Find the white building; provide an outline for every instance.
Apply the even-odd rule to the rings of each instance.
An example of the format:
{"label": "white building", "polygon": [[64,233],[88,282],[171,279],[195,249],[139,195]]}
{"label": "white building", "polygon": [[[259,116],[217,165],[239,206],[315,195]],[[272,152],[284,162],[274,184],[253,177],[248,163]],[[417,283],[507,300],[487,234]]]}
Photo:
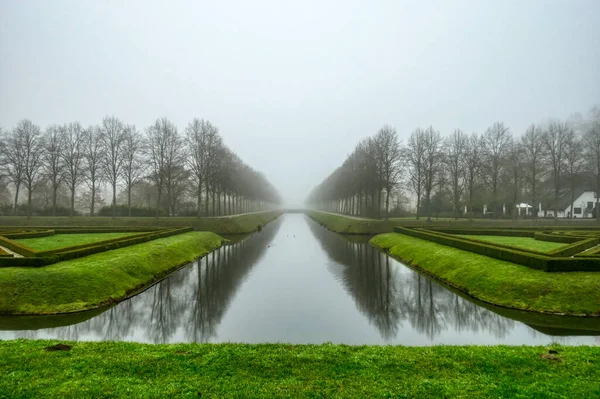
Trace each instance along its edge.
{"label": "white building", "polygon": [[555,201],[548,204],[544,210],[540,202],[537,217],[543,217],[547,216],[554,217],[554,208],[557,212],[556,218],[567,218],[571,217],[571,208],[573,208],[573,218],[591,218],[596,201],[596,195],[595,191],[589,191],[582,189],[576,190],[573,197],[575,199],[571,205],[571,193],[569,189]]}

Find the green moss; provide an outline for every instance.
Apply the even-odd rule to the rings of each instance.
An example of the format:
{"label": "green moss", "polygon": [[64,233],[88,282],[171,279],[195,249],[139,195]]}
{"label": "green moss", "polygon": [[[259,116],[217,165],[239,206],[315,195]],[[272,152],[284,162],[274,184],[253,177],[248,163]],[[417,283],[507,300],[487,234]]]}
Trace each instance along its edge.
{"label": "green moss", "polygon": [[600,396],[599,347],[551,347],[557,354],[549,354],[549,347],[468,347],[446,346],[424,347],[268,344],[264,345],[230,344],[199,344],[157,345],[106,342],[98,343],[63,343],[73,346],[69,351],[45,351],[46,346],[56,345],[58,341],[19,341],[0,341],[0,374],[0,397],[38,398],[43,397],[66,397],[89,398],[107,397],[180,398],[267,398],[282,397],[305,398],[380,398],[384,397],[415,398],[590,398]]}
{"label": "green moss", "polygon": [[377,235],[369,242],[394,257],[429,273],[477,299],[497,305],[505,307],[530,311],[579,315],[600,315],[600,272],[564,272],[550,273],[495,259],[424,240],[397,233]]}
{"label": "green moss", "polygon": [[42,251],[76,245],[84,244],[121,237],[141,234],[137,232],[135,233],[117,232],[115,233],[99,233],[77,234],[57,234],[46,237],[23,239],[18,239],[12,240],[38,251]]}
{"label": "green moss", "polygon": [[174,227],[191,226],[197,231],[208,231],[218,234],[245,234],[257,231],[258,225],[264,225],[274,220],[281,215],[283,211],[267,211],[253,213],[237,216],[212,218],[178,217],[155,218],[149,217],[121,217],[117,218],[105,217],[35,217],[28,219],[24,217],[4,216],[0,217],[0,226],[77,226],[112,227],[116,226],[137,227]]}
{"label": "green moss", "polygon": [[178,266],[185,264],[221,246],[224,238],[209,232],[191,232],[149,242],[59,263],[39,268],[0,268],[0,314],[52,314],[87,310],[108,305],[123,299],[134,292],[160,278]]}
{"label": "green moss", "polygon": [[565,246],[566,244],[554,242],[542,241],[527,237],[492,236],[482,235],[458,235],[456,236],[486,241],[492,243],[513,246],[513,247],[539,251],[544,252],[550,251]]}

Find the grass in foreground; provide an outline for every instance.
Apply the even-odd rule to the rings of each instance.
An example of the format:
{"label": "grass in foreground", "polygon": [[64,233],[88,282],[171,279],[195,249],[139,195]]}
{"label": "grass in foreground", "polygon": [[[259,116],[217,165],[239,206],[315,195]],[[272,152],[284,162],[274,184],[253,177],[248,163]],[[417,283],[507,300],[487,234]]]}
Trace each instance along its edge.
{"label": "grass in foreground", "polygon": [[131,246],[37,268],[13,267],[0,269],[0,314],[53,314],[87,310],[110,304],[123,299],[129,294],[149,284],[177,267],[204,255],[221,246],[223,238],[213,233],[205,232],[191,232]]}
{"label": "grass in foreground", "polygon": [[131,233],[123,232],[115,232],[111,233],[100,233],[78,234],[57,234],[46,237],[22,239],[15,239],[15,241],[38,251],[42,251],[95,242],[115,238],[140,234],[140,232]]}
{"label": "grass in foreground", "polygon": [[59,341],[0,341],[0,371],[4,377],[0,381],[0,397],[25,398],[66,397],[89,398],[118,397],[163,398],[203,398],[344,397],[487,398],[591,398],[600,396],[600,349],[596,347],[551,347],[557,354],[550,354],[547,347],[454,347],[450,346],[418,347],[266,344],[262,345],[232,344],[205,344],[151,345],[128,343],[64,343],[73,346],[69,351],[45,351],[46,346],[56,345]]}
{"label": "grass in foreground", "polygon": [[517,248],[521,248],[543,252],[547,252],[564,246],[567,244],[537,240],[530,237],[520,237],[498,236],[474,235],[458,235],[456,236],[485,241],[493,243],[512,246]]}
{"label": "grass in foreground", "polygon": [[577,315],[600,315],[600,272],[572,272],[550,273],[495,259],[424,240],[396,233],[389,233],[376,236],[370,242],[392,256],[439,278],[462,291],[476,298],[493,304],[511,308],[541,312],[562,313]]}

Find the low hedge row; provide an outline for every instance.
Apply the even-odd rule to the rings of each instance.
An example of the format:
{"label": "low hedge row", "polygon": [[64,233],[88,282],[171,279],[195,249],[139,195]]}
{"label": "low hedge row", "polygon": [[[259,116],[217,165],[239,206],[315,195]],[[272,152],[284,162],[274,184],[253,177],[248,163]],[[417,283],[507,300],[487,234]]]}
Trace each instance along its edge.
{"label": "low hedge row", "polygon": [[455,237],[449,234],[427,230],[410,228],[396,227],[395,231],[400,233],[419,238],[486,256],[518,264],[535,269],[551,272],[564,271],[600,271],[600,258],[595,257],[583,258],[550,257],[529,252],[497,246],[491,243],[486,243]]}
{"label": "low hedge row", "polygon": [[2,248],[0,248],[0,257],[13,257],[13,254],[6,251]]}
{"label": "low hedge row", "polygon": [[484,229],[462,228],[454,228],[435,227],[431,228],[427,228],[428,231],[443,232],[441,233],[460,235],[477,235],[500,236],[523,237],[534,237],[535,232],[530,230],[508,229]]}
{"label": "low hedge row", "polygon": [[72,251],[86,248],[95,246],[106,245],[118,241],[122,241],[140,236],[156,234],[152,232],[147,232],[134,235],[122,237],[118,237],[104,240],[81,244],[58,248],[42,251],[37,251],[37,256],[42,257],[58,254],[64,252]]}
{"label": "low hedge row", "polygon": [[30,257],[20,258],[8,258],[0,259],[0,267],[9,267],[14,266],[25,267],[38,267],[48,265],[62,261],[69,260],[94,254],[106,251],[125,247],[154,240],[188,232],[193,231],[193,227],[183,227],[185,228],[168,229],[159,231],[149,234],[138,235],[134,236],[122,237],[117,241],[106,243],[99,245],[96,241],[95,245],[77,249],[68,250],[40,257],[38,253]]}
{"label": "low hedge row", "polygon": [[18,239],[39,238],[46,237],[54,235],[56,231],[49,229],[45,229],[43,230],[24,231],[14,232],[3,232],[1,235],[6,238],[11,239]]}
{"label": "low hedge row", "polygon": [[23,245],[19,243],[6,238],[0,235],[0,245],[16,253],[25,257],[33,257],[37,256],[37,252],[33,249]]}
{"label": "low hedge row", "polygon": [[569,235],[558,234],[554,234],[550,232],[535,232],[534,238],[537,240],[551,242],[570,244],[577,242],[582,240],[582,237],[573,236]]}
{"label": "low hedge row", "polygon": [[596,237],[592,237],[587,239],[581,240],[571,244],[553,250],[548,252],[547,254],[552,257],[565,257],[572,256],[595,246],[600,242],[600,238]]}

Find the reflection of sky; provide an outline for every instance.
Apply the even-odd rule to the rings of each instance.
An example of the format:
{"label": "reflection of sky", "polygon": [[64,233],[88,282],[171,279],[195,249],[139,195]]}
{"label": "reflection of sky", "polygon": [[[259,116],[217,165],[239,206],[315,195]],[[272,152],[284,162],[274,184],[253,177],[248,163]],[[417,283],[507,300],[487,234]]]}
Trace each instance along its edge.
{"label": "reflection of sky", "polygon": [[239,244],[224,248],[185,268],[141,294],[87,321],[70,326],[30,331],[0,331],[0,339],[25,338],[53,338],[75,340],[117,340],[162,343],[167,342],[272,342],[423,345],[440,344],[548,344],[555,341],[564,344],[600,344],[599,337],[552,337],[539,332],[522,323],[506,318],[466,300],[388,257],[366,244],[353,244],[298,215],[287,215]]}

